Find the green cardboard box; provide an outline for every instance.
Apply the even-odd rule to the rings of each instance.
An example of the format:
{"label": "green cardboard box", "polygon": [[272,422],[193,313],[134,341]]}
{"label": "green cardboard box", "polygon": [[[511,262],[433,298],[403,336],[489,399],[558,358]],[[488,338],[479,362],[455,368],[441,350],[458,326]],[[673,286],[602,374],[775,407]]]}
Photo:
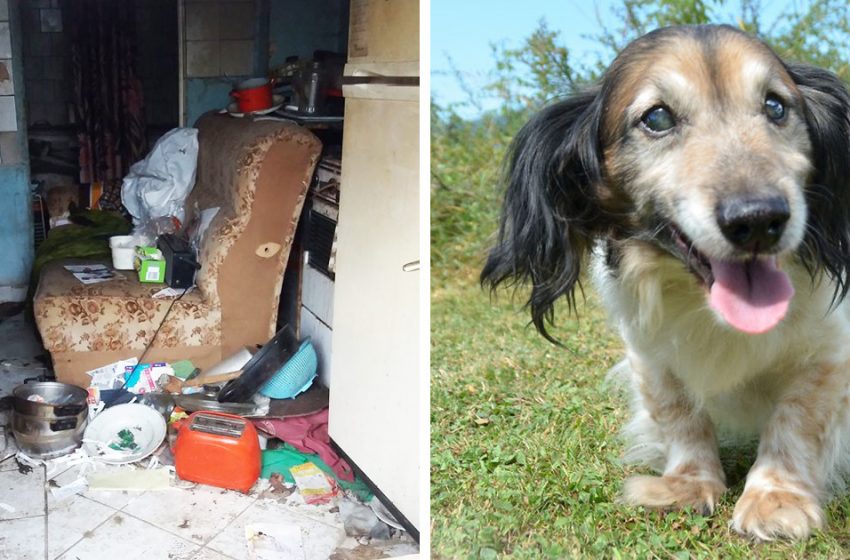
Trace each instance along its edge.
{"label": "green cardboard box", "polygon": [[165,283],[165,273],[166,263],[162,258],[161,252],[156,247],[146,247],[142,246],[137,248],[137,253],[136,258],[138,271],[139,281],[145,283]]}

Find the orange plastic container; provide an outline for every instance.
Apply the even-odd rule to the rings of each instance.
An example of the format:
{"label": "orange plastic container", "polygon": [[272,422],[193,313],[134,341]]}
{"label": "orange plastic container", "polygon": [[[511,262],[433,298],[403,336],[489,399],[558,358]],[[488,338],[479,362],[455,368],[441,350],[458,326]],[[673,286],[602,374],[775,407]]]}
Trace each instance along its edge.
{"label": "orange plastic container", "polygon": [[218,412],[202,411],[193,413],[187,418],[179,429],[174,449],[175,465],[177,474],[181,479],[224,488],[238,490],[247,493],[259,477],[261,470],[261,454],[256,430],[251,422],[239,416]]}

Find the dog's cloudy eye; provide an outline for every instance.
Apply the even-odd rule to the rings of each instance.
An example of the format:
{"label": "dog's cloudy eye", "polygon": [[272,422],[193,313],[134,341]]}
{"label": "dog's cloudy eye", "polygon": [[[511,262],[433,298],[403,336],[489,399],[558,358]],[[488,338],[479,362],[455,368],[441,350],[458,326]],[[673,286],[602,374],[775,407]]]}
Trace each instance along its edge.
{"label": "dog's cloudy eye", "polygon": [[659,133],[665,132],[673,128],[676,124],[675,119],[668,109],[659,105],[648,110],[641,118],[641,122],[650,132]]}
{"label": "dog's cloudy eye", "polygon": [[764,105],[766,115],[773,121],[781,121],[785,115],[785,108],[783,103],[776,97],[772,95],[768,95],[765,100]]}

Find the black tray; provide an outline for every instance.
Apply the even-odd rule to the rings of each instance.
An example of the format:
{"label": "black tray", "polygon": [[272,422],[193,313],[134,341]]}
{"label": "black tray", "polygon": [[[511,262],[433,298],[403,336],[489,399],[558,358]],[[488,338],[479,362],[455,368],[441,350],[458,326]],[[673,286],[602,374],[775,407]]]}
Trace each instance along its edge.
{"label": "black tray", "polygon": [[241,376],[228,382],[219,393],[217,399],[219,403],[232,402],[246,402],[273,376],[278,372],[281,368],[299,349],[299,342],[292,329],[289,325],[285,325],[275,336],[258,351],[244,367]]}

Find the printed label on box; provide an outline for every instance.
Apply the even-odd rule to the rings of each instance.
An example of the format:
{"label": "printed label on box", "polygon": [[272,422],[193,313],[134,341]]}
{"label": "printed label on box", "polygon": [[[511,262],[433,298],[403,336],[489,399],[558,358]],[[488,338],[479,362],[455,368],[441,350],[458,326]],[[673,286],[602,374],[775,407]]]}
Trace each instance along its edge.
{"label": "printed label on box", "polygon": [[156,282],[159,278],[159,269],[156,267],[149,267],[146,272],[146,281]]}

